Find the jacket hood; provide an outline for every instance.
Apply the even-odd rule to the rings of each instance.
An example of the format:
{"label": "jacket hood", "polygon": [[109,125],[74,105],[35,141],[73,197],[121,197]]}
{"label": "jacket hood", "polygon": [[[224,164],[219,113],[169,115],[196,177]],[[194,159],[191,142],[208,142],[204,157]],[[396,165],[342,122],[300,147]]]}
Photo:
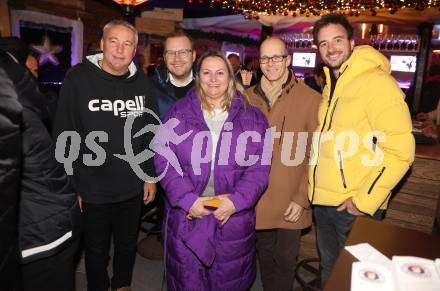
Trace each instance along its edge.
{"label": "jacket hood", "polygon": [[[102,70],[102,69],[98,63],[98,61],[102,60],[103,58],[103,53],[99,53],[94,55],[86,56],[86,58],[87,60],[94,65],[99,69]],[[129,69],[129,75],[127,78],[127,79],[132,77],[136,74],[137,70],[137,68],[133,61],[129,64],[128,71]]]}
{"label": "jacket hood", "polygon": [[368,45],[362,45],[354,48],[352,54],[348,60],[342,65],[340,71],[343,72],[347,69],[351,70],[349,75],[354,76],[366,71],[373,69],[379,69],[383,71],[388,74],[392,73],[391,72],[391,66],[389,60],[381,53],[372,47]]}
{"label": "jacket hood", "polygon": [[23,107],[36,113],[41,118],[47,118],[49,114],[47,108],[47,100],[43,94],[39,90],[37,83],[33,78],[29,70],[19,63],[13,55],[6,51],[0,50],[0,64],[3,68],[14,85],[15,91],[18,97],[18,100]]}

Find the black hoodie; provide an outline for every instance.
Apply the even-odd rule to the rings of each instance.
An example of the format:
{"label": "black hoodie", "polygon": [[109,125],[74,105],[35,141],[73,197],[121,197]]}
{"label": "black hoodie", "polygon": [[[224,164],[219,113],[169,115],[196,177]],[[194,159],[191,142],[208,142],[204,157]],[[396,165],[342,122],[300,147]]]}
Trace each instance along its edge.
{"label": "black hoodie", "polygon": [[[83,63],[74,67],[65,78],[60,94],[57,111],[54,123],[54,137],[56,138],[64,131],[75,131],[81,136],[81,143],[78,157],[73,165],[74,184],[77,192],[85,202],[98,204],[120,202],[141,195],[144,181],[138,177],[128,162],[114,155],[126,155],[126,149],[124,143],[124,128],[128,115],[136,115],[144,108],[150,109],[157,115],[157,105],[156,100],[150,93],[150,82],[131,62],[127,76],[114,76],[102,70],[98,64],[98,60],[102,59],[102,54],[97,54],[86,58]],[[131,132],[127,135],[131,140],[131,147],[135,155],[148,148],[153,135],[151,132],[135,138],[132,137],[141,129],[148,124],[158,124],[158,120],[152,115],[145,112],[134,120]],[[96,150],[92,150],[86,144],[86,137],[91,137],[90,132],[102,131],[107,134],[108,140],[93,139],[105,152],[105,160],[102,164],[90,166],[84,163],[86,157],[94,159],[98,157]],[[154,175],[153,163],[152,158],[141,164],[142,171],[150,176]]]}

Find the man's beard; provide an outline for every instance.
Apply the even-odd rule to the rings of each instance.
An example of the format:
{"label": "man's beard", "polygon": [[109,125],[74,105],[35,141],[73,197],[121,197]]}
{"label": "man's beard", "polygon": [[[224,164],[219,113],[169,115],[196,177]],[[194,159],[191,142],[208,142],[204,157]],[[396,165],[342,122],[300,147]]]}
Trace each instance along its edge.
{"label": "man's beard", "polygon": [[339,70],[343,63],[345,63],[350,57],[352,53],[350,50],[350,53],[344,58],[339,62],[338,63],[333,65],[325,61],[324,61],[325,63],[329,68],[330,69],[334,71],[337,70]]}
{"label": "man's beard", "polygon": [[174,72],[170,71],[170,72],[172,75],[174,79],[184,79],[188,77],[191,72],[191,70],[187,71],[186,71],[182,73],[176,74],[176,72]]}

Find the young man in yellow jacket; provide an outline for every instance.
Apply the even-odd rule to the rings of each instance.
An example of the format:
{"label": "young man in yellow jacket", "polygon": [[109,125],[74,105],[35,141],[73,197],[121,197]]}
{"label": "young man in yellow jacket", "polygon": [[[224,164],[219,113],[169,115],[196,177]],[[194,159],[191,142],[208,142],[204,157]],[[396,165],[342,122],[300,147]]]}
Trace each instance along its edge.
{"label": "young man in yellow jacket", "polygon": [[408,170],[413,161],[415,148],[409,111],[404,101],[404,95],[394,78],[390,75],[390,64],[387,58],[370,46],[359,46],[354,49],[353,29],[344,16],[329,13],[316,22],[313,30],[314,40],[326,65],[325,69],[327,85],[324,89],[318,117],[319,121],[313,144],[314,153],[309,170],[309,198],[314,207],[317,229],[317,237],[321,260],[321,272],[322,286],[326,282],[338,255],[345,242],[348,233],[356,216],[367,215],[380,218],[387,206],[391,191]]}

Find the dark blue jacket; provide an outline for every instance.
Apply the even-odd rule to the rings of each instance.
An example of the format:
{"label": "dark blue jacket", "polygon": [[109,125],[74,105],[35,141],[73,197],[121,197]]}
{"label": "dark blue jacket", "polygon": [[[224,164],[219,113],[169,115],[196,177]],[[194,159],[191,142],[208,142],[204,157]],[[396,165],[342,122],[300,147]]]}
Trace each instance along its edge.
{"label": "dark blue jacket", "polygon": [[[159,112],[161,119],[165,114],[178,99],[174,92],[174,85],[170,81],[168,71],[165,65],[163,63],[157,67],[155,73],[152,78],[152,92],[154,93],[151,95],[156,97],[158,104]],[[193,73],[196,71],[193,67]]]}

